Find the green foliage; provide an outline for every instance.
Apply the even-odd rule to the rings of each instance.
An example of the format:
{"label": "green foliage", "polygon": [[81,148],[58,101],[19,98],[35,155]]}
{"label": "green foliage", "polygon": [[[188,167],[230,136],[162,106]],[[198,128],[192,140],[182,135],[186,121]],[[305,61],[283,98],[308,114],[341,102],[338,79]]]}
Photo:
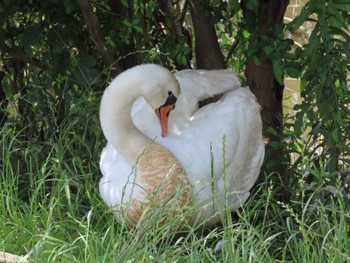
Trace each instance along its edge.
{"label": "green foliage", "polygon": [[[255,1],[246,1],[247,8],[251,11],[253,15],[244,20],[243,28],[247,31],[242,31],[239,36],[242,43],[249,47],[246,51],[247,57],[252,57],[256,64],[260,63],[261,58],[271,60],[276,81],[283,85],[283,76],[301,79],[301,92],[302,102],[294,107],[296,115],[292,126],[286,125],[291,131],[287,130],[285,135],[290,138],[285,145],[287,152],[292,148],[294,160],[292,164],[292,174],[297,172],[305,156],[313,156],[312,161],[317,166],[322,165],[328,173],[322,173],[328,175],[328,180],[334,180],[333,176],[336,171],[345,171],[349,170],[350,161],[349,157],[350,151],[350,122],[349,113],[350,97],[349,82],[350,68],[349,63],[350,57],[349,16],[350,10],[348,1],[316,1],[311,0],[306,3],[297,17],[289,23],[267,28],[265,32],[261,32],[260,24],[256,21],[259,7]],[[313,26],[307,43],[299,46],[294,45],[294,41],[284,36],[302,28],[305,21]],[[323,178],[315,178],[321,186]],[[307,144],[307,153],[302,152]]]}
{"label": "green foliage", "polygon": [[[29,138],[44,141],[58,131],[58,127],[75,105],[75,98],[83,95],[88,88],[97,91],[103,90],[110,73],[103,63],[90,38],[83,15],[76,1],[48,1],[3,1],[0,8],[0,72],[6,76],[1,82],[0,88],[5,91],[5,98],[0,98],[6,102],[1,110],[9,117],[8,119],[17,123],[19,129],[25,127]],[[191,47],[187,44],[187,38],[174,36],[172,20],[169,16],[161,16],[163,13],[157,1],[149,1],[145,2],[135,1],[129,6],[131,2],[125,1],[116,14],[108,1],[98,1],[94,5],[101,27],[101,34],[106,37],[107,46],[115,56],[115,61],[125,68],[144,62],[154,62],[169,65],[187,65],[190,60]],[[54,107],[55,111],[52,115],[48,117],[49,107]]]}
{"label": "green foliage", "polygon": [[28,140],[34,140],[45,141],[59,132],[61,122],[66,118],[77,102],[74,98],[82,96],[91,85],[98,90],[102,82],[101,65],[97,55],[90,51],[90,46],[85,44],[87,37],[83,29],[83,21],[76,15],[72,15],[78,11],[77,6],[69,1],[46,1],[42,2],[4,1],[0,10],[1,15],[0,34],[0,71],[6,75],[0,88],[4,89],[9,107],[2,109],[9,116],[9,120],[14,123],[19,130],[24,129]]}
{"label": "green foliage", "polygon": [[227,64],[227,68],[235,69],[238,72],[243,72],[246,60],[246,51],[247,53],[246,39],[249,37],[245,36],[242,41],[242,38],[240,37],[248,31],[243,30],[241,25],[243,17],[242,12],[239,1],[238,0],[225,2],[226,1],[206,1],[206,7],[208,11],[212,18],[212,20],[216,27],[216,32],[218,37],[220,48],[225,58]]}
{"label": "green foliage", "polygon": [[[244,25],[245,31],[243,31],[241,36],[242,42],[247,43],[248,48],[246,52],[247,57],[252,57],[256,64],[260,64],[260,59],[264,58],[272,61],[275,78],[278,83],[283,84],[283,78],[285,74],[294,78],[299,77],[301,68],[295,61],[296,55],[290,52],[294,43],[293,39],[285,38],[285,25],[283,24],[275,25],[268,28],[266,32],[261,32],[259,25],[254,18],[247,18]],[[250,8],[256,8],[254,3]],[[254,1],[248,1],[249,3]]]}
{"label": "green foliage", "polygon": [[308,144],[314,151],[318,153],[318,157],[325,163],[331,173],[340,169],[348,169],[350,162],[348,157],[350,153],[350,122],[349,113],[350,97],[348,80],[350,69],[349,63],[350,57],[350,38],[348,33],[349,15],[350,11],[348,3],[343,1],[309,1],[304,7],[300,15],[288,25],[289,30],[293,31],[300,27],[312,14],[314,26],[308,43],[296,51],[297,58],[296,60],[302,68],[301,83],[301,94],[303,101],[300,105],[296,105],[295,136],[300,137],[307,127],[310,131],[311,139]]}
{"label": "green foliage", "polygon": [[[103,35],[107,37],[107,43],[116,55],[117,61],[121,63],[123,67],[129,67],[137,64],[151,62],[167,65],[171,65],[174,63],[181,66],[189,64],[189,56],[192,48],[187,45],[186,40],[182,39],[175,35],[173,28],[174,19],[180,14],[169,14],[168,12],[161,2],[153,0],[151,1],[121,1],[123,5],[122,9],[100,12],[100,22],[104,25],[103,30]],[[95,3],[102,10],[106,8],[111,9],[107,1]],[[111,12],[119,12],[116,14],[111,14]]]}

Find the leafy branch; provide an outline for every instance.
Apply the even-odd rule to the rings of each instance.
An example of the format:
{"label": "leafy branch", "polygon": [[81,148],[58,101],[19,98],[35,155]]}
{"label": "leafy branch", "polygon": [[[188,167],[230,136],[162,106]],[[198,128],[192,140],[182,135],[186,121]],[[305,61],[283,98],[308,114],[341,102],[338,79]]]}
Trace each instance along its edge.
{"label": "leafy branch", "polygon": [[108,67],[110,67],[112,75],[115,76],[119,74],[122,70],[120,68],[115,62],[113,53],[109,50],[101,33],[100,26],[98,19],[96,15],[93,11],[93,8],[89,0],[77,0],[80,7],[84,16],[85,21],[87,25],[90,36],[95,45],[97,50],[100,54],[104,63]]}

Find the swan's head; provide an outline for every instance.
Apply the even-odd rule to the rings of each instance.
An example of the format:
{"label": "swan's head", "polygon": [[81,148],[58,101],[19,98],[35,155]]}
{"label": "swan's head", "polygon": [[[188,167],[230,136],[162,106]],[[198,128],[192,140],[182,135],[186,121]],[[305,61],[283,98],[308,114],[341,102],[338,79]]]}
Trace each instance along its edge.
{"label": "swan's head", "polygon": [[141,93],[144,98],[147,102],[155,111],[160,121],[162,132],[162,136],[166,136],[168,128],[168,120],[170,111],[174,109],[175,107],[176,100],[180,93],[180,88],[178,82],[171,72],[165,68],[158,65],[150,64],[146,64],[137,67],[143,75],[142,79],[141,88]]}
{"label": "swan's head", "polygon": [[169,91],[176,97],[178,97],[180,93],[180,89],[179,84],[177,80],[171,72],[167,69],[159,65],[151,64],[145,64],[133,68],[138,70],[139,74],[135,76],[140,80],[141,94],[152,108],[155,109],[163,105],[168,97]]}

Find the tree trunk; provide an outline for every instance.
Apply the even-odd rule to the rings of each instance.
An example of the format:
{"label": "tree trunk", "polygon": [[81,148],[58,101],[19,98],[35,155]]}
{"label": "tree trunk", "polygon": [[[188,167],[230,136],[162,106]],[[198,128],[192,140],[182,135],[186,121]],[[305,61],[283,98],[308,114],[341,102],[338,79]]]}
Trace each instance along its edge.
{"label": "tree trunk", "polygon": [[201,0],[190,0],[190,9],[195,35],[195,48],[196,60],[197,68],[202,69],[225,69],[226,65],[225,61],[220,49],[214,25],[211,21],[211,17],[205,9],[205,1]]}
{"label": "tree trunk", "polygon": [[[263,168],[267,173],[276,172],[280,177],[274,179],[274,184],[279,190],[277,194],[277,198],[282,201],[287,201],[289,198],[288,188],[289,180],[287,173],[287,169],[283,154],[284,150],[282,141],[283,123],[283,110],[282,101],[284,86],[276,81],[274,74],[272,61],[262,56],[259,58],[260,64],[255,63],[251,56],[247,59],[245,72],[249,87],[255,95],[262,108],[263,134],[270,140],[267,146],[266,163],[270,162],[268,170],[266,164]],[[251,10],[247,8],[247,0],[242,0],[241,3],[245,19],[252,28],[258,28],[258,32],[253,33],[266,35],[273,34],[275,26],[282,23],[284,14],[290,0],[265,0],[259,2],[258,10]],[[277,136],[268,132],[268,127],[272,128],[277,132]]]}
{"label": "tree trunk", "polygon": [[267,131],[268,127],[271,127],[275,129],[280,132],[282,132],[282,117],[283,111],[282,100],[284,85],[279,84],[274,77],[273,66],[271,61],[265,58],[260,58],[260,65],[256,65],[252,58],[248,58],[246,63],[245,74],[250,88],[257,98],[259,102],[262,107],[261,112],[263,124],[263,131],[264,137],[271,139],[272,134]]}

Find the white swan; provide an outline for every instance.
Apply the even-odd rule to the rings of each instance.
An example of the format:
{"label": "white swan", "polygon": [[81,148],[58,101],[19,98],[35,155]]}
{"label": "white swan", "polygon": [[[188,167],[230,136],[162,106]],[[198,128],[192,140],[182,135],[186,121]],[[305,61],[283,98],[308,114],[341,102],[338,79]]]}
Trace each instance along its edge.
{"label": "white swan", "polygon": [[[209,226],[220,220],[220,211],[229,203],[229,210],[235,210],[245,202],[249,195],[249,191],[257,179],[264,156],[264,146],[262,138],[262,126],[259,107],[253,94],[246,88],[241,88],[239,80],[232,71],[180,71],[174,75],[160,65],[146,64],[129,69],[121,74],[107,87],[102,98],[100,112],[101,127],[108,142],[101,155],[100,166],[103,176],[100,182],[100,193],[106,204],[117,211],[117,215],[126,220],[128,227],[134,227],[146,211],[164,211],[167,201],[176,199],[168,206],[176,206],[178,211],[187,215],[187,223],[194,226],[200,225]],[[155,109],[166,109],[165,101],[174,95],[177,99],[175,110],[170,113],[168,130],[163,126],[166,137],[161,137],[161,130]],[[221,100],[198,109],[197,101],[225,91],[229,91]],[[165,211],[164,220],[172,216],[174,209],[167,215]],[[170,101],[168,110],[172,109],[174,101]],[[189,215],[185,211],[194,206]]]}

